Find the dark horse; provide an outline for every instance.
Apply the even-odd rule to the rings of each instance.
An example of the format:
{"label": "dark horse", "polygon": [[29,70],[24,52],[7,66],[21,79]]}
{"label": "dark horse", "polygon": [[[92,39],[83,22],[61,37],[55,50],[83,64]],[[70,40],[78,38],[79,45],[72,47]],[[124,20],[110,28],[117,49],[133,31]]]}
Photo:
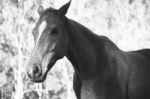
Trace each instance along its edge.
{"label": "dark horse", "polygon": [[50,8],[44,10],[43,7],[39,7],[38,12],[40,17],[33,31],[34,38],[35,44],[34,48],[28,63],[27,72],[30,79],[35,82],[43,82],[46,78],[48,72],[52,67],[58,59],[60,59],[65,56],[66,56],[73,66],[75,71],[74,75],[73,84],[74,89],[77,99],[150,99],[150,50],[148,49],[139,50],[137,51],[125,52],[121,50],[110,40],[106,37],[93,34],[90,30],[78,23],[66,17],[65,15],[71,3],[69,2],[63,6],[58,10]]}

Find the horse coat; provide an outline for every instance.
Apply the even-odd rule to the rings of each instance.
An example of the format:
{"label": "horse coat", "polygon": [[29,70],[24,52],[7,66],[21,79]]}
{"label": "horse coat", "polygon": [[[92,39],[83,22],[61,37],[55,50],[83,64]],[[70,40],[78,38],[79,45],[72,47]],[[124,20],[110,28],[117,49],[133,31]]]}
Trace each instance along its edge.
{"label": "horse coat", "polygon": [[31,54],[27,67],[27,72],[30,79],[35,82],[43,82],[46,78],[47,74],[57,60],[62,58],[62,57],[66,56],[73,66],[75,71],[74,76],[73,82],[73,86],[77,99],[150,99],[150,50],[146,49],[135,51],[125,52],[118,48],[111,40],[106,37],[97,35],[93,33],[88,29],[79,23],[68,18],[65,15],[71,3],[69,2],[63,6],[58,10],[51,8],[44,10],[41,6],[38,10],[40,17],[34,29],[33,28],[33,33],[35,41],[35,46]]}

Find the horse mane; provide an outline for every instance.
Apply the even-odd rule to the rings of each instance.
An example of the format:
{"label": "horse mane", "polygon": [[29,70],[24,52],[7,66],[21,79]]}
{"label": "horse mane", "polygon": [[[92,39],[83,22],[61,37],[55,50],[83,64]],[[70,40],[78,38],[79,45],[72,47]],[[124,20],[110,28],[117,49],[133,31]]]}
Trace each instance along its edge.
{"label": "horse mane", "polygon": [[[82,31],[82,35],[83,33],[89,35],[91,37],[92,36],[94,38],[98,38],[96,37],[100,36],[94,33],[89,29],[83,25],[78,22],[73,20],[66,17],[65,16],[65,21],[66,27],[70,26],[71,25],[77,29],[78,31]],[[69,25],[68,26],[68,24],[69,24]]]}
{"label": "horse mane", "polygon": [[91,40],[94,41],[98,43],[99,42],[104,42],[106,45],[111,47],[112,48],[119,49],[120,50],[115,43],[111,41],[108,37],[96,34],[97,33],[94,33],[89,29],[83,25],[78,22],[73,20],[66,17],[65,18],[65,23],[67,30],[70,28],[67,28],[72,26],[76,28],[76,29],[73,30],[77,30],[81,32],[79,33],[83,33],[81,34],[85,36],[89,39],[87,40]]}

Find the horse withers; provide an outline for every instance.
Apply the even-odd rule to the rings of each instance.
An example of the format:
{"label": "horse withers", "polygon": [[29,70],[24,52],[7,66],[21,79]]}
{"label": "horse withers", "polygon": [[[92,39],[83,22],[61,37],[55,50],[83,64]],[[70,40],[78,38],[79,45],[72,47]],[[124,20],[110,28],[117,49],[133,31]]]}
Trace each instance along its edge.
{"label": "horse withers", "polygon": [[43,82],[46,78],[47,74],[57,60],[62,58],[66,56],[73,66],[75,71],[74,76],[73,82],[73,86],[77,99],[150,99],[150,50],[146,49],[135,51],[125,52],[121,50],[110,40],[106,37],[96,35],[88,29],[82,25],[70,19],[65,16],[70,5],[70,1],[59,9],[58,10],[50,8],[44,10],[42,6],[39,7],[38,12],[40,17],[33,31],[34,38],[35,42],[35,45],[28,62],[27,69],[27,73],[30,79],[35,82]]}

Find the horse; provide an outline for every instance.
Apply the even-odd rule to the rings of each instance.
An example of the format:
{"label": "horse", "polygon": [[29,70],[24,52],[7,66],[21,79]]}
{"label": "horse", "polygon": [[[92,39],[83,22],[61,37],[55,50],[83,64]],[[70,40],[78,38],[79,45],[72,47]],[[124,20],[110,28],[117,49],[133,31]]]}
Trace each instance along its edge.
{"label": "horse", "polygon": [[38,21],[32,31],[34,38],[35,43],[27,66],[27,74],[31,81],[38,83],[43,82],[46,78],[48,73],[55,63],[58,60],[66,56],[71,63],[74,69],[73,84],[73,88],[77,99],[150,99],[150,49],[144,49],[132,51],[123,51],[114,43],[108,38],[104,36],[97,35],[87,28],[79,23],[67,17],[66,14],[69,8],[71,0],[58,9],[50,8],[45,9],[41,6],[37,9],[40,17]]}

